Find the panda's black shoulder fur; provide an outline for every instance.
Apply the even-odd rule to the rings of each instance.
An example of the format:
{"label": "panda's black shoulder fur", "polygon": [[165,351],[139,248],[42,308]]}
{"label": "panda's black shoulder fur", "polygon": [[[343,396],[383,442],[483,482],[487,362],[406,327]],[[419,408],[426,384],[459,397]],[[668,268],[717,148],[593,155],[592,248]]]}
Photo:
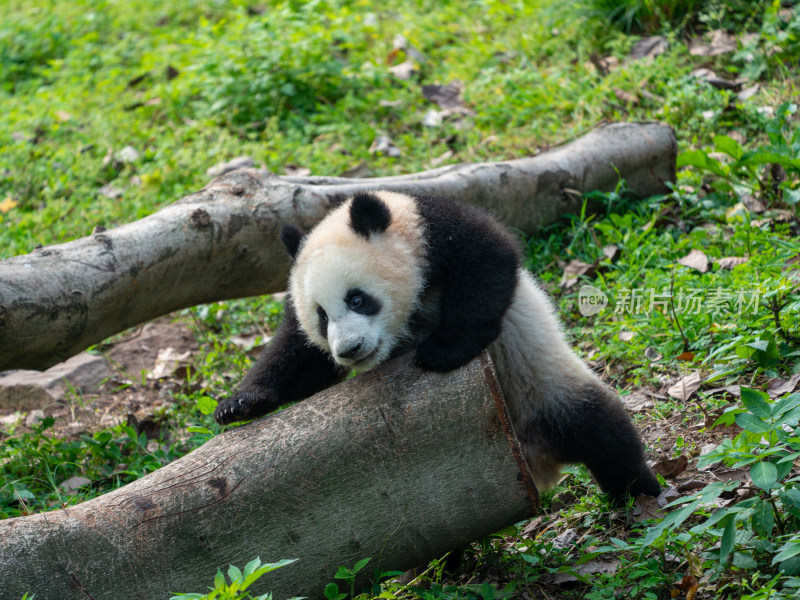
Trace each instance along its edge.
{"label": "panda's black shoulder fur", "polygon": [[441,320],[433,334],[418,347],[416,355],[416,363],[426,369],[446,372],[459,367],[473,359],[499,335],[504,314],[511,304],[515,292],[521,260],[521,252],[518,241],[499,221],[481,209],[447,198],[419,196],[414,198],[424,229],[425,254],[427,264],[426,287],[442,289]]}
{"label": "panda's black shoulder fur", "polygon": [[425,237],[428,261],[434,270],[450,267],[455,260],[467,267],[480,267],[486,258],[485,250],[491,249],[510,263],[509,266],[515,269],[521,265],[521,252],[518,241],[499,220],[482,209],[447,198],[424,196],[415,198],[419,212],[425,224]]}

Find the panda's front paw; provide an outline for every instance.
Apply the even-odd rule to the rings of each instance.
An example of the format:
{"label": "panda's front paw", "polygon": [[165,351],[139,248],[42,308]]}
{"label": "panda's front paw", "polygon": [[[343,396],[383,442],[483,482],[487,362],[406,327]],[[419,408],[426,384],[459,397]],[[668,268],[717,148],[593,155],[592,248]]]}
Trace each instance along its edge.
{"label": "panda's front paw", "polygon": [[250,420],[265,415],[280,404],[272,390],[261,390],[259,391],[240,391],[229,397],[218,401],[218,405],[214,412],[214,419],[221,425],[227,424],[239,421]]}
{"label": "panda's front paw", "polygon": [[416,351],[415,360],[416,365],[425,370],[439,372],[448,372],[457,369],[472,360],[477,354],[468,353],[458,349],[454,348],[452,344],[446,344],[433,337],[430,337],[422,342]]}

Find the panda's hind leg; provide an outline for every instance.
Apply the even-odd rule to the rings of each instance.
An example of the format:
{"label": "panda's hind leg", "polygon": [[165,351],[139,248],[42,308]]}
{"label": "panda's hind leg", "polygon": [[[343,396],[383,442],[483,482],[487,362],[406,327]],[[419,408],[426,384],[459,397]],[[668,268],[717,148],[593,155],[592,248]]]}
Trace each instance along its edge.
{"label": "panda's hind leg", "polygon": [[635,497],[641,493],[656,496],[660,493],[660,487],[654,474],[646,464],[642,444],[637,431],[615,394],[599,382],[593,382],[571,391],[569,401],[561,403],[560,409],[541,416],[533,434],[541,437],[552,457],[563,463],[581,462],[586,465],[601,488],[615,502],[623,502],[627,496]]}

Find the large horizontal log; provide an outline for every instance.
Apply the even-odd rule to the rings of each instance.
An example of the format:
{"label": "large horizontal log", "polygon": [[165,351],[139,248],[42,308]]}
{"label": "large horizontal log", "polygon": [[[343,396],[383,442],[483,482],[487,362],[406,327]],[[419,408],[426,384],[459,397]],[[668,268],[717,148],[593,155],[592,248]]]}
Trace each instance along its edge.
{"label": "large horizontal log", "polygon": [[256,592],[274,591],[276,599],[298,595],[318,599],[340,565],[351,566],[365,557],[373,559],[364,573],[414,567],[533,514],[539,497],[509,425],[489,357],[485,354],[463,368],[446,374],[420,372],[406,355],[269,417],[221,434],[190,454],[123,488],[70,508],[0,522],[0,579],[3,598],[19,599],[28,591],[45,600],[150,600],[168,597],[169,592],[200,592],[210,585],[217,568],[244,564],[258,555],[265,563],[293,557],[300,560],[265,577]]}
{"label": "large horizontal log", "polygon": [[290,262],[277,237],[283,223],[294,223],[308,230],[331,208],[359,189],[385,189],[415,194],[448,196],[489,209],[511,226],[528,233],[570,212],[579,212],[582,192],[614,189],[622,177],[632,192],[643,197],[666,192],[675,175],[676,142],[671,128],[655,123],[608,125],[569,143],[530,158],[500,162],[457,165],[405,176],[367,179],[277,177],[262,171],[244,168],[216,179],[201,190],[139,221],[68,243],[44,248],[0,262],[0,370],[15,368],[44,369],[120,331],[175,310],[206,302],[283,291]]}

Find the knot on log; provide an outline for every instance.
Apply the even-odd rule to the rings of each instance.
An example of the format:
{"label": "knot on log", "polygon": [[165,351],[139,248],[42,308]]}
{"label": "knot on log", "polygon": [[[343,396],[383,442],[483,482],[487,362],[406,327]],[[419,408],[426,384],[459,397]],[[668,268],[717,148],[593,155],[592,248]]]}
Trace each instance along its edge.
{"label": "knot on log", "polygon": [[205,229],[211,226],[211,218],[208,212],[201,208],[197,208],[199,209],[194,210],[190,216],[190,223],[198,229]]}

